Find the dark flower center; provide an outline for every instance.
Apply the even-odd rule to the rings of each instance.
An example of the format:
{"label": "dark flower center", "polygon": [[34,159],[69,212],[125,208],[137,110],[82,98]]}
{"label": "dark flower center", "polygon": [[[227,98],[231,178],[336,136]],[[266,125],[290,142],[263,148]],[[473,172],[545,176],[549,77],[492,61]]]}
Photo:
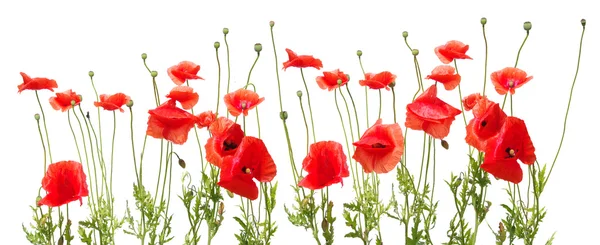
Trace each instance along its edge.
{"label": "dark flower center", "polygon": [[233,150],[237,148],[239,146],[236,143],[229,140],[225,140],[223,143],[223,150],[226,151]]}
{"label": "dark flower center", "polygon": [[386,146],[380,143],[376,143],[371,145],[373,149],[374,148],[386,148]]}
{"label": "dark flower center", "polygon": [[481,127],[485,127],[487,124],[487,122],[486,121],[482,121],[481,123]]}
{"label": "dark flower center", "polygon": [[508,156],[505,158],[512,158],[516,156],[516,152],[518,151],[509,147],[507,147],[505,151],[506,152]]}

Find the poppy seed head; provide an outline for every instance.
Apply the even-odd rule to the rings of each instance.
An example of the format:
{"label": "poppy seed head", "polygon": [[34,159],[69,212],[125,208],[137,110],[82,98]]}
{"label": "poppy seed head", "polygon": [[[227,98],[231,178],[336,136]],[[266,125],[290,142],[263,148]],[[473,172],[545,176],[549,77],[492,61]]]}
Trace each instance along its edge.
{"label": "poppy seed head", "polygon": [[287,111],[283,111],[281,112],[280,113],[280,118],[285,121],[286,119],[287,121],[288,115]]}
{"label": "poppy seed head", "polygon": [[269,24],[270,27],[274,27],[275,23],[274,21],[270,21]]}
{"label": "poppy seed head", "polygon": [[93,71],[89,71],[88,73],[89,77],[93,77],[94,76],[94,72]]}
{"label": "poppy seed head", "polygon": [[126,104],[127,107],[131,108],[132,107],[134,103],[133,100],[129,100]]}
{"label": "poppy seed head", "polygon": [[408,32],[407,31],[403,31],[402,34],[403,38],[407,38],[408,36]]}
{"label": "poppy seed head", "polygon": [[223,28],[222,32],[223,32],[224,35],[227,35],[229,33],[229,29],[227,28]]}
{"label": "poppy seed head", "polygon": [[34,113],[34,117],[36,121],[39,121],[40,119],[40,114],[36,113],[35,115]]}
{"label": "poppy seed head", "polygon": [[361,50],[357,50],[356,54],[357,54],[358,57],[361,57],[363,53],[362,52]]}
{"label": "poppy seed head", "polygon": [[262,44],[258,43],[257,42],[254,46],[254,50],[259,53],[260,52],[262,51]]}
{"label": "poppy seed head", "polygon": [[214,44],[214,48],[217,49],[220,47],[220,42],[216,41]]}
{"label": "poppy seed head", "polygon": [[157,77],[158,74],[157,71],[153,71],[152,70],[151,75],[153,78]]}
{"label": "poppy seed head", "polygon": [[581,19],[581,24],[584,28],[586,25],[586,19]]}
{"label": "poppy seed head", "polygon": [[303,96],[303,92],[300,90],[298,90],[296,94],[297,94],[298,97],[302,97]]}
{"label": "poppy seed head", "polygon": [[480,21],[481,24],[484,25],[487,23],[487,18],[483,17],[482,17]]}
{"label": "poppy seed head", "polygon": [[141,56],[141,57],[144,61],[147,57],[147,54],[146,53],[142,53]]}
{"label": "poppy seed head", "polygon": [[523,27],[528,33],[530,29],[531,31],[532,26],[531,22],[527,21],[528,22],[524,22]]}
{"label": "poppy seed head", "polygon": [[412,49],[412,52],[413,56],[417,56],[419,54],[419,50],[417,49]]}

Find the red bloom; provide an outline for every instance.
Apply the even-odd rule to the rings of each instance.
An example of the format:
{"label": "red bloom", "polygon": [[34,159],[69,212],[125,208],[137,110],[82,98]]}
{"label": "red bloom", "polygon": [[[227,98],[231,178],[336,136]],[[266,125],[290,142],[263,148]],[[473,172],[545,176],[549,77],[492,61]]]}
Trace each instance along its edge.
{"label": "red bloom", "polygon": [[486,99],[480,99],[482,106],[487,106],[487,108],[476,108],[485,113],[477,114],[475,109],[474,112],[475,117],[470,121],[466,128],[467,132],[465,140],[470,145],[481,151],[485,151],[486,140],[498,134],[507,117],[504,111],[500,108],[499,104],[490,101],[486,101]]}
{"label": "red bloom", "polygon": [[211,111],[206,111],[201,113],[197,116],[197,120],[196,124],[200,129],[205,127],[209,127],[216,119],[216,115]]}
{"label": "red bloom", "polygon": [[61,93],[56,93],[56,97],[50,97],[49,101],[54,110],[61,110],[62,112],[67,111],[72,108],[72,106],[71,102],[73,101],[76,103],[73,105],[79,105],[81,101],[81,97],[70,89],[66,91]]}
{"label": "red bloom", "polygon": [[454,40],[450,40],[446,44],[439,46],[434,49],[435,53],[443,64],[448,64],[457,59],[473,59],[469,56],[465,54],[469,50],[469,45],[465,45],[464,43]]}
{"label": "red bloom", "polygon": [[206,160],[217,167],[221,167],[222,163],[224,157],[234,155],[236,152],[244,137],[244,133],[242,130],[240,125],[225,117],[219,117],[210,125],[209,130],[212,135],[207,141],[205,146],[206,152]]}
{"label": "red bloom", "polygon": [[495,89],[500,95],[504,95],[508,93],[515,94],[515,89],[522,86],[534,78],[531,76],[527,76],[526,72],[517,68],[508,67],[498,71],[491,73],[491,80],[495,87]]}
{"label": "red bloom", "polygon": [[51,207],[58,207],[73,201],[79,200],[82,206],[82,197],[88,197],[88,186],[86,182],[86,176],[83,170],[81,163],[74,161],[60,161],[49,165],[46,173],[42,180],[42,188],[47,191],[47,195],[41,199],[38,203],[39,206],[44,205]]}
{"label": "red bloom", "polygon": [[433,137],[439,139],[445,138],[449,133],[451,123],[456,119],[454,118],[462,112],[446,103],[437,97],[437,87],[433,85],[411,103],[407,105],[407,112],[406,110],[407,118],[405,124],[406,127],[415,130],[422,130]]}
{"label": "red bloom", "polygon": [[248,136],[243,138],[239,146],[239,150],[232,156],[228,156],[224,158],[219,180],[218,185],[234,193],[252,200],[258,199],[258,188],[253,179],[263,182],[271,182],[276,175],[277,171],[276,166],[263,141],[254,137]]}
{"label": "red bloom", "polygon": [[184,144],[187,140],[189,132],[194,126],[197,120],[195,116],[184,110],[176,107],[176,102],[173,100],[169,100],[153,110],[149,110],[149,114],[150,114],[147,125],[148,125],[146,133],[149,136],[159,139],[165,139],[175,144]]}
{"label": "red bloom", "polygon": [[485,158],[481,168],[487,172],[498,178],[517,184],[521,182],[523,177],[523,173],[517,161],[518,158],[522,163],[530,165],[536,161],[535,149],[529,135],[524,121],[515,117],[507,117],[499,133],[494,137],[489,139],[486,144]]}
{"label": "red bloom", "polygon": [[130,97],[122,93],[117,93],[113,95],[108,96],[110,95],[104,94],[100,95],[100,102],[94,102],[95,107],[101,107],[105,110],[109,111],[120,110],[120,112],[125,112],[123,111],[122,106],[126,104],[131,100]]}
{"label": "red bloom", "polygon": [[21,75],[23,79],[23,83],[19,85],[18,86],[18,93],[20,93],[24,90],[41,90],[46,89],[51,91],[55,91],[53,89],[58,87],[58,86],[55,80],[46,78],[33,78],[29,77],[26,73],[20,72],[20,76]]}
{"label": "red bloom", "polygon": [[382,119],[378,119],[374,125],[365,131],[359,141],[353,143],[357,148],[352,158],[361,164],[365,173],[369,173],[373,172],[380,174],[389,172],[396,167],[402,156],[404,149],[404,138],[399,124],[382,124]]}
{"label": "red bloom", "polygon": [[169,94],[166,95],[166,97],[177,101],[180,102],[181,105],[183,109],[188,110],[194,107],[197,103],[199,99],[199,95],[195,92],[194,93],[193,88],[192,88],[188,86],[176,86],[171,90]]}
{"label": "red bloom", "polygon": [[302,165],[304,170],[308,172],[307,176],[298,182],[298,186],[314,190],[320,189],[340,182],[343,186],[343,178],[349,176],[348,164],[346,163],[347,158],[340,143],[333,141],[322,141],[314,143],[310,146],[310,150],[308,154],[304,159]]}
{"label": "red bloom", "polygon": [[390,90],[390,89],[389,85],[394,82],[395,82],[396,77],[397,76],[388,71],[384,71],[377,74],[370,73],[366,73],[365,75],[365,79],[363,80],[359,80],[359,84],[362,86],[367,86],[371,89],[380,89],[385,88],[386,90]]}
{"label": "red bloom", "polygon": [[290,67],[305,68],[311,67],[315,68],[319,71],[323,66],[321,60],[315,58],[311,55],[298,55],[290,49],[286,49],[286,51],[288,55],[288,61],[284,62],[283,65],[283,70],[285,70]]}
{"label": "red bloom", "polygon": [[460,75],[455,73],[455,68],[451,66],[447,65],[441,65],[436,67],[435,67],[431,74],[426,77],[426,79],[430,79],[443,84],[446,90],[450,91],[451,90],[452,90],[458,86],[461,80],[461,76]]}
{"label": "red bloom", "polygon": [[171,67],[167,70],[169,76],[176,85],[180,85],[184,84],[187,80],[200,79],[204,80],[196,74],[200,71],[200,66],[190,61],[183,61]]}
{"label": "red bloom", "polygon": [[244,117],[248,115],[248,111],[254,108],[259,104],[264,101],[264,97],[262,98],[256,93],[250,90],[244,89],[242,88],[229,93],[224,96],[224,101],[227,107],[229,112],[232,116],[236,117],[243,113]]}
{"label": "red bloom", "polygon": [[[337,69],[330,72],[323,72],[323,76],[319,76],[315,79],[317,83],[321,89],[331,91],[337,89],[338,87],[346,85],[349,80],[349,77],[338,69]],[[341,80],[341,84],[338,84],[338,80]]]}
{"label": "red bloom", "polygon": [[473,93],[463,98],[462,102],[465,111],[469,111],[475,107],[475,106],[482,97],[482,95],[478,93]]}

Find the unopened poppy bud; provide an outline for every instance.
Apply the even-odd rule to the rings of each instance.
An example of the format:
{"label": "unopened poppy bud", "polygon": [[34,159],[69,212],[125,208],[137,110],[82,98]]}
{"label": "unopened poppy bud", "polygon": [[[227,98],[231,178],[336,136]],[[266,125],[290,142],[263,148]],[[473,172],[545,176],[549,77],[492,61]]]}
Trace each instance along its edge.
{"label": "unopened poppy bud", "polygon": [[297,94],[298,97],[302,97],[303,96],[303,92],[300,90],[298,90],[296,94]]}
{"label": "unopened poppy bud", "polygon": [[415,57],[416,56],[419,54],[419,50],[417,49],[412,49],[412,53]]}
{"label": "unopened poppy bud", "polygon": [[146,53],[142,53],[141,56],[141,57],[143,60],[147,59],[147,54]]}
{"label": "unopened poppy bud", "polygon": [[325,219],[323,219],[321,223],[321,227],[323,231],[327,231],[328,229],[329,224],[327,220]]}
{"label": "unopened poppy bud", "polygon": [[254,46],[254,50],[257,52],[261,52],[262,50],[262,44],[258,43],[257,42]]}
{"label": "unopened poppy bud", "polygon": [[229,29],[227,28],[223,28],[222,32],[223,32],[224,35],[227,35],[229,33]]}
{"label": "unopened poppy bud", "polygon": [[481,24],[484,25],[487,23],[487,18],[483,17],[482,17],[480,21]]}
{"label": "unopened poppy bud", "polygon": [[151,75],[153,78],[157,77],[158,74],[157,71],[153,71],[152,70]]}
{"label": "unopened poppy bud", "polygon": [[403,31],[402,34],[403,38],[407,38],[408,36],[408,32],[407,31]]}
{"label": "unopened poppy bud", "polygon": [[363,53],[362,52],[361,50],[357,50],[356,54],[357,54],[358,57],[361,57]]}
{"label": "unopened poppy bud", "polygon": [[270,27],[274,27],[275,23],[274,21],[270,21],[269,24]]}
{"label": "unopened poppy bud", "polygon": [[57,244],[59,245],[63,245],[64,243],[64,236],[60,236],[60,237]]}
{"label": "unopened poppy bud", "polygon": [[222,202],[220,202],[218,210],[218,215],[221,216],[224,212],[224,203]]}
{"label": "unopened poppy bud", "polygon": [[304,198],[301,205],[303,206],[301,207],[305,207],[307,204],[308,206],[309,200],[308,198]]}
{"label": "unopened poppy bud", "polygon": [[216,41],[214,44],[214,48],[217,49],[220,47],[220,42]]}
{"label": "unopened poppy bud", "polygon": [[392,82],[388,85],[390,88],[394,88],[396,84],[394,80],[393,82]]}
{"label": "unopened poppy bud", "polygon": [[441,140],[441,143],[442,147],[446,149],[447,150],[449,149],[449,145],[447,141],[443,140]]}
{"label": "unopened poppy bud", "polygon": [[91,78],[92,77],[94,76],[94,72],[93,71],[89,71],[88,74]]}
{"label": "unopened poppy bud", "polygon": [[35,115],[34,113],[34,117],[36,121],[39,121],[40,119],[40,114],[36,113]]}
{"label": "unopened poppy bud", "polygon": [[231,198],[235,197],[234,196],[234,194],[230,191],[228,190],[226,191],[228,196]]}
{"label": "unopened poppy bud", "polygon": [[586,25],[586,19],[581,19],[581,24],[584,28]]}
{"label": "unopened poppy bud", "polygon": [[185,163],[184,159],[179,159],[178,164],[179,164],[181,168],[185,169],[186,167],[186,161]]}
{"label": "unopened poppy bud", "polygon": [[284,111],[280,112],[280,118],[283,120],[287,120],[288,116],[288,115],[287,111]]}
{"label": "unopened poppy bud", "polygon": [[129,100],[126,104],[127,107],[131,108],[134,104],[133,100]]}
{"label": "unopened poppy bud", "polygon": [[527,21],[528,22],[524,22],[523,27],[528,33],[530,29],[531,31],[532,26],[531,22]]}
{"label": "unopened poppy bud", "polygon": [[36,198],[36,202],[35,200],[36,204],[40,202],[42,198],[43,197],[39,196],[37,197]]}

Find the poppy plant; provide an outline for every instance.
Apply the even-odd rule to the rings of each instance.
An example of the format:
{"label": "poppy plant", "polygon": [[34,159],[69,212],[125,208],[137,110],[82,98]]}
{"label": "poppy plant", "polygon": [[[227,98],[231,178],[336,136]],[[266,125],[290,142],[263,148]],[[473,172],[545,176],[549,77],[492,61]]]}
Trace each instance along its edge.
{"label": "poppy plant", "polygon": [[210,125],[209,130],[212,136],[207,141],[205,146],[206,152],[206,160],[215,166],[220,167],[224,157],[235,154],[245,135],[240,125],[225,117],[219,117]]}
{"label": "poppy plant", "polygon": [[39,206],[44,205],[51,207],[58,207],[71,202],[79,200],[81,206],[82,204],[82,198],[87,197],[89,193],[85,175],[81,163],[74,161],[60,161],[49,165],[45,175],[42,180],[42,187],[47,193],[38,203]]}
{"label": "poppy plant", "polygon": [[395,82],[396,77],[397,76],[388,71],[384,71],[376,74],[372,73],[367,73],[365,74],[365,78],[363,80],[359,80],[359,84],[362,86],[366,86],[370,88],[370,89],[374,89],[377,90],[385,88],[386,90],[390,90],[390,89],[389,85],[394,82]]}
{"label": "poppy plant", "polygon": [[437,89],[436,85],[432,85],[411,103],[407,105],[406,118],[405,127],[415,130],[421,130],[437,139],[442,139],[449,135],[450,127],[456,116],[462,112],[443,101],[437,97]]}
{"label": "poppy plant", "polygon": [[224,157],[218,185],[236,194],[254,201],[258,198],[258,188],[254,180],[255,179],[261,182],[269,182],[273,180],[277,172],[276,166],[263,141],[255,137],[245,136],[241,142],[238,150],[234,155]]}
{"label": "poppy plant", "polygon": [[511,67],[507,67],[503,69],[495,72],[490,75],[491,80],[496,90],[500,95],[504,95],[510,92],[510,94],[515,94],[515,89],[522,86],[534,78],[531,76],[527,76],[526,72],[518,68]]}
{"label": "poppy plant", "polygon": [[[466,128],[467,133],[465,139],[468,144],[481,151],[485,151],[485,146],[486,140],[498,134],[507,117],[505,113],[500,107],[498,103],[495,103],[482,98],[480,104],[484,104],[481,109],[477,107],[474,111],[474,118],[470,120],[470,121]],[[487,108],[483,108],[483,106],[487,106]],[[483,110],[483,113],[479,112]]]}
{"label": "poppy plant", "polygon": [[[342,86],[346,85],[348,83],[349,79],[348,75],[347,75],[338,69],[335,69],[337,70],[323,72],[323,76],[319,76],[315,79],[318,85],[321,89],[330,91],[334,90],[339,87]],[[339,84],[338,81],[342,81]]]}
{"label": "poppy plant", "polygon": [[100,101],[98,101],[94,102],[94,106],[98,107],[102,107],[105,110],[110,111],[114,111],[118,109],[121,113],[125,111],[121,107],[126,104],[131,100],[130,97],[122,93],[118,93],[111,95],[103,94],[99,96]]}
{"label": "poppy plant", "polygon": [[283,70],[285,70],[290,67],[303,68],[307,68],[311,67],[316,69],[319,70],[323,67],[322,61],[319,59],[315,58],[311,55],[298,55],[290,49],[286,49],[286,51],[288,55],[288,61],[284,62],[283,65]]}
{"label": "poppy plant", "polygon": [[53,89],[58,87],[58,86],[55,80],[46,78],[38,78],[40,77],[33,78],[22,72],[20,72],[21,77],[22,75],[23,83],[18,85],[18,93],[20,93],[25,90],[41,90],[46,89],[51,91],[55,91]]}
{"label": "poppy plant", "polygon": [[308,173],[303,179],[298,182],[298,186],[299,186],[313,190],[317,190],[340,182],[343,186],[343,178],[348,177],[349,173],[346,154],[345,156],[342,146],[340,143],[333,141],[322,141],[311,144],[308,155],[304,159],[302,165],[304,170]]}
{"label": "poppy plant", "polygon": [[455,73],[455,68],[451,66],[447,65],[441,65],[434,68],[430,75],[427,76],[426,79],[435,80],[433,81],[439,82],[443,84],[445,89],[449,91],[452,90],[458,86],[461,80],[461,76],[460,75]]}
{"label": "poppy plant", "polygon": [[[81,96],[77,94],[70,89],[69,90],[62,92],[56,93],[56,96],[49,99],[49,101],[53,109],[62,111],[63,112],[67,111],[72,108],[72,107],[80,104],[81,100]],[[71,103],[74,102],[74,104]]]}
{"label": "poppy plant", "polygon": [[489,139],[486,143],[485,157],[481,167],[484,170],[497,178],[502,179],[517,184],[521,182],[523,177],[523,172],[517,161],[519,159],[522,163],[530,165],[536,161],[535,148],[530,138],[524,121],[515,117],[507,117],[499,133],[495,136]]}
{"label": "poppy plant", "polygon": [[361,164],[365,173],[369,173],[374,172],[380,174],[389,172],[396,167],[402,156],[404,151],[404,138],[399,124],[382,124],[382,119],[378,119],[375,124],[365,131],[359,141],[352,143],[357,148],[352,158]]}
{"label": "poppy plant", "polygon": [[193,88],[192,88],[188,86],[176,86],[171,90],[169,94],[166,95],[167,98],[175,100],[180,103],[182,108],[186,110],[189,110],[194,107],[197,103],[199,99],[199,95],[195,92],[194,93]]}
{"label": "poppy plant", "polygon": [[236,117],[242,114],[247,117],[248,111],[254,108],[265,100],[264,96],[261,98],[258,94],[253,91],[241,88],[233,92],[229,93],[224,96],[224,101],[227,107],[229,112],[232,116]]}
{"label": "poppy plant", "polygon": [[169,68],[168,68],[167,72],[172,81],[177,85],[183,85],[187,80],[204,79],[196,74],[200,71],[200,66],[190,61],[183,61]]}
{"label": "poppy plant", "polygon": [[176,102],[173,100],[169,100],[156,108],[148,111],[149,115],[146,134],[158,139],[164,139],[179,145],[183,144],[187,141],[189,132],[194,126],[197,120],[195,116],[184,110],[176,107]]}
{"label": "poppy plant", "polygon": [[469,50],[469,46],[459,41],[455,40],[450,40],[446,44],[439,46],[434,49],[435,53],[439,59],[443,64],[448,64],[452,62],[456,59],[473,59],[465,53]]}

